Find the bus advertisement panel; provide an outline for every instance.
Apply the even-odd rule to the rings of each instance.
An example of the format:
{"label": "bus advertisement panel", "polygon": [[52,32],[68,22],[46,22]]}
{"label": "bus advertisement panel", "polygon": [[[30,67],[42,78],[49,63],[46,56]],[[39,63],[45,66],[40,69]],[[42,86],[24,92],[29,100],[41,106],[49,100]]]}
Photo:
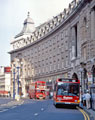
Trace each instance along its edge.
{"label": "bus advertisement panel", "polygon": [[54,103],[56,107],[58,104],[69,104],[78,106],[80,102],[79,98],[80,94],[79,96],[80,90],[80,81],[78,80],[63,78],[59,79],[57,79],[56,84],[55,82],[54,93],[54,97],[53,95],[54,99]]}

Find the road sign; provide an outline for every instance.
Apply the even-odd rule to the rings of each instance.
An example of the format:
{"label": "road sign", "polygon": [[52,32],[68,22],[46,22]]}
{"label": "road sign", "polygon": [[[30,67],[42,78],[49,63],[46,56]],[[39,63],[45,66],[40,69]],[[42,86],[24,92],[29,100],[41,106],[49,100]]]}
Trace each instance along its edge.
{"label": "road sign", "polygon": [[92,81],[92,73],[91,72],[87,72],[88,79],[88,83],[90,83],[91,85]]}

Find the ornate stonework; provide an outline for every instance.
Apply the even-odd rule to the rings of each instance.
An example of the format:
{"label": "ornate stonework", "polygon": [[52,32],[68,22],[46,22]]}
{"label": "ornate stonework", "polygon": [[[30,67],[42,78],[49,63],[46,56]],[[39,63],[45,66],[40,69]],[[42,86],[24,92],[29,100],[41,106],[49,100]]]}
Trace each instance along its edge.
{"label": "ornate stonework", "polygon": [[[81,80],[81,73],[80,69],[81,67],[80,63],[85,63],[87,64],[83,66],[81,66],[91,72],[91,69],[94,63],[92,60],[94,61],[95,57],[95,0],[91,0],[90,2],[87,0],[73,0],[69,5],[69,9],[64,9],[64,11],[50,20],[37,27],[33,32],[28,34],[28,36],[24,34],[26,36],[19,36],[10,44],[13,46],[13,50],[9,52],[11,55],[11,61],[12,71],[15,63],[15,66],[19,66],[21,67],[20,72],[21,84],[24,86],[22,90],[24,94],[25,92],[25,88],[27,91],[28,87],[28,84],[33,80],[43,80],[48,81],[52,80],[52,82],[56,80],[56,78],[61,77],[72,77],[73,73],[77,74],[80,80]],[[13,80],[13,73],[12,75],[12,82]],[[87,82],[86,80],[85,83]]]}

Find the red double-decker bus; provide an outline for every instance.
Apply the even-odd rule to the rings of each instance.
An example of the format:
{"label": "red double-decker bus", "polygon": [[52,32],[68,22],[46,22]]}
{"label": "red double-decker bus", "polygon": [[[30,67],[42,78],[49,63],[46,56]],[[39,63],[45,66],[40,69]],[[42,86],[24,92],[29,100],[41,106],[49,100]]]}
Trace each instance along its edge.
{"label": "red double-decker bus", "polygon": [[59,78],[61,79],[57,79],[55,84],[54,91],[54,96],[53,97],[54,101],[54,105],[57,107],[58,104],[64,104],[71,105],[69,104],[73,105],[78,106],[80,102],[79,98],[80,100],[80,81],[75,79],[63,78]]}
{"label": "red double-decker bus", "polygon": [[29,89],[28,94],[29,92],[29,98],[32,99],[34,98],[34,100],[36,96],[35,95],[36,92],[35,87],[35,82],[31,82],[30,86],[29,84]]}
{"label": "red double-decker bus", "polygon": [[37,99],[45,99],[46,97],[46,89],[47,91],[46,86],[46,82],[44,81],[35,81],[37,82],[32,82],[29,86],[29,96],[32,100],[32,98]]}
{"label": "red double-decker bus", "polygon": [[35,94],[37,99],[45,99],[46,97],[46,82],[44,81],[36,81],[35,83],[36,87],[35,85],[36,90],[35,88],[36,92],[36,94]]}

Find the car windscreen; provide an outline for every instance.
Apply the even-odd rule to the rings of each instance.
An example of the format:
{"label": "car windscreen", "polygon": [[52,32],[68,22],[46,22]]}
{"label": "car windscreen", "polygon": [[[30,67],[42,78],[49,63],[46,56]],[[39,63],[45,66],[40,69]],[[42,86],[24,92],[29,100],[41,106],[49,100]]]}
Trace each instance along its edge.
{"label": "car windscreen", "polygon": [[58,84],[57,91],[57,95],[61,95],[74,96],[79,96],[79,84],[75,83],[63,83],[59,85]]}

